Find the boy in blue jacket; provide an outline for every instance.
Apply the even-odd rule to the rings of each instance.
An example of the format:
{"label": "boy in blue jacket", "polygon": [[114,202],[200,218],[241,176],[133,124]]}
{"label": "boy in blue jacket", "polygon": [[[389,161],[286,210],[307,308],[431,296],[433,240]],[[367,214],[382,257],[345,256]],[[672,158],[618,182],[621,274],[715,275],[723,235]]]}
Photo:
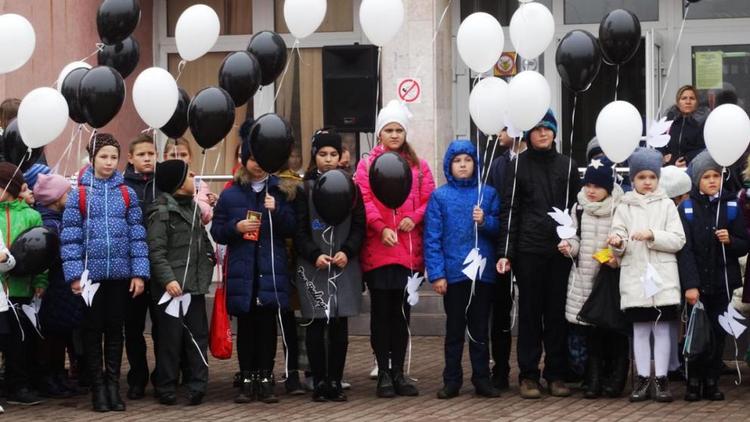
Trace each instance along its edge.
{"label": "boy in blue jacket", "polygon": [[[480,196],[477,187],[477,150],[468,140],[455,140],[449,147],[444,156],[444,172],[448,183],[433,192],[429,201],[425,217],[424,254],[427,274],[434,290],[443,297],[446,316],[444,387],[436,394],[441,400],[458,396],[463,380],[461,364],[465,334],[467,323],[471,340],[469,345],[472,368],[472,381],[477,395],[485,397],[499,397],[500,393],[490,381],[488,338],[488,324],[496,273],[492,265],[496,257],[494,245],[500,230],[500,202],[495,190],[490,186],[482,187]],[[475,247],[489,265],[480,267],[474,284],[464,272],[464,260]],[[476,205],[481,195],[481,207]]]}

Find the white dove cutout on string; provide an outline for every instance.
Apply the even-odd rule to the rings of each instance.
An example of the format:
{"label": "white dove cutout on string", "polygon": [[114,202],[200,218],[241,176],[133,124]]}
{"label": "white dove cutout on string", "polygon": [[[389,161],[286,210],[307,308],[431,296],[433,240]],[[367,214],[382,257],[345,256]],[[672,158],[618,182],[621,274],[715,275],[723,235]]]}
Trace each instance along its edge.
{"label": "white dove cutout on string", "polygon": [[407,289],[407,301],[412,307],[418,304],[420,296],[418,290],[424,280],[424,276],[422,276],[418,273],[414,273],[408,277],[406,289]]}
{"label": "white dove cutout on string", "polygon": [[81,275],[80,284],[82,291],[82,296],[86,305],[91,308],[94,297],[99,289],[100,285],[99,283],[93,283],[89,278],[89,271],[85,269]]}
{"label": "white dove cutout on string", "polygon": [[23,304],[21,308],[23,312],[27,317],[34,327],[38,330],[40,329],[38,314],[41,308],[42,299],[38,296],[36,296],[32,299],[31,304]]}
{"label": "white dove cutout on string", "polygon": [[474,283],[483,273],[486,266],[486,258],[482,256],[478,248],[473,248],[470,252],[465,259],[463,263],[466,267],[461,272],[468,277]]}
{"label": "white dove cutout on string", "polygon": [[191,301],[191,293],[184,293],[181,295],[176,297],[172,297],[168,292],[164,292],[164,293],[157,304],[161,305],[171,300],[171,301],[167,306],[165,312],[172,317],[179,318],[180,307],[184,316],[187,314]]}
{"label": "white dove cutout on string", "polygon": [[731,304],[729,304],[726,311],[718,317],[719,325],[729,334],[738,339],[746,329],[746,326],[739,321],[745,321],[745,317],[740,314]]}
{"label": "white dove cutout on string", "polygon": [[641,281],[644,289],[644,294],[645,298],[650,298],[654,296],[662,290],[663,281],[661,277],[658,273],[656,269],[648,262],[645,274],[641,277]]}
{"label": "white dove cutout on string", "polygon": [[556,221],[559,225],[556,229],[558,235],[562,240],[571,238],[576,235],[576,229],[573,225],[573,220],[568,211],[568,209],[562,210],[556,207],[552,207],[553,211],[547,213],[552,219]]}
{"label": "white dove cutout on string", "polygon": [[671,137],[669,133],[673,120],[669,120],[665,117],[663,117],[658,121],[653,120],[649,126],[647,132],[647,136],[640,138],[646,141],[649,146],[655,148],[660,148],[666,146],[669,142]]}

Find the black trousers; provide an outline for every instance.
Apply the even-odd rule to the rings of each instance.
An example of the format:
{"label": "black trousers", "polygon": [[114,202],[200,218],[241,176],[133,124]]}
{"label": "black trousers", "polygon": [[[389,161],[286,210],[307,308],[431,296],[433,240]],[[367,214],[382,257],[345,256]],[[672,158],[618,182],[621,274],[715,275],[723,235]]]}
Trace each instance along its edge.
{"label": "black trousers", "polygon": [[297,328],[297,324],[294,312],[292,309],[287,311],[282,311],[282,328],[286,345],[285,347],[285,351],[288,363],[288,371],[299,371],[299,358],[300,354],[298,341]]}
{"label": "black trousers", "polygon": [[488,327],[489,317],[494,290],[494,284],[475,282],[475,294],[471,299],[471,303],[467,311],[471,294],[471,281],[467,280],[461,282],[450,284],[443,299],[447,320],[444,350],[445,362],[443,377],[445,385],[460,387],[463,381],[462,359],[467,327],[469,332],[469,351],[472,368],[472,381],[490,378],[489,365]]}
{"label": "black trousers", "polygon": [[102,339],[108,362],[108,371],[112,372],[108,377],[119,379],[120,364],[122,356],[123,340],[123,330],[127,303],[131,296],[129,289],[131,280],[102,280],[91,306],[84,309],[84,317],[81,326],[83,336],[86,359],[90,377],[94,385],[102,382],[103,353],[102,346]]}
{"label": "black trousers", "polygon": [[371,305],[371,318],[370,322],[371,332],[371,345],[375,353],[379,368],[386,371],[389,367],[390,358],[390,368],[395,372],[403,372],[405,357],[409,339],[408,324],[410,313],[410,306],[405,300],[403,290],[393,289],[370,289]]}
{"label": "black trousers", "polygon": [[613,331],[591,326],[585,326],[584,330],[586,338],[586,344],[588,355],[588,359],[598,359],[602,368],[603,379],[607,379],[612,374],[617,361],[623,359],[629,359],[629,354],[630,346],[628,337],[626,335]]}
{"label": "black trousers", "polygon": [[[725,293],[720,293],[716,294],[708,295],[701,294],[700,299],[712,324],[713,336],[713,349],[710,354],[696,361],[688,363],[688,374],[691,378],[695,377],[701,379],[719,379],[723,368],[723,359],[722,359],[725,343],[727,333],[721,326],[718,321],[718,317],[726,311],[729,303]],[[692,307],[689,307],[688,314],[692,311]]]}
{"label": "black trousers", "polygon": [[493,375],[504,378],[509,377],[510,367],[509,363],[512,341],[512,336],[511,329],[513,297],[511,290],[511,286],[512,280],[510,274],[508,273],[499,276],[498,282],[494,284],[494,296],[492,304],[492,313],[490,333],[491,352],[494,363]]}
{"label": "black trousers", "polygon": [[129,370],[127,376],[128,385],[131,386],[145,387],[149,379],[149,370],[147,360],[147,348],[144,335],[147,312],[151,311],[152,331],[152,338],[155,345],[156,341],[156,327],[158,324],[154,315],[156,313],[156,303],[151,300],[151,295],[147,288],[143,293],[135,298],[129,297],[126,303],[125,320],[124,325],[126,353],[129,365]]}
{"label": "black trousers", "polygon": [[512,263],[516,275],[519,291],[519,303],[517,353],[520,370],[519,378],[539,381],[540,376],[539,363],[544,350],[544,368],[543,377],[550,382],[564,379],[567,366],[567,325],[565,317],[565,307],[568,279],[571,263],[570,259],[561,255],[547,256],[528,254],[520,254]]}
{"label": "black trousers", "polygon": [[[207,358],[208,338],[208,320],[205,304],[205,295],[192,295],[190,304],[187,313],[178,318],[168,315],[165,310],[169,303],[157,306],[157,312],[152,314],[153,319],[157,319],[161,331],[156,343],[155,389],[158,394],[172,393],[176,391],[180,368],[186,363],[189,368],[190,378],[184,381],[190,391],[206,393],[208,378],[208,368],[202,359]],[[182,360],[184,355],[186,362]]]}
{"label": "black trousers", "polygon": [[255,306],[246,314],[237,317],[237,354],[241,371],[273,370],[277,344],[277,323],[276,318],[277,310],[273,308],[267,308]]}
{"label": "black trousers", "polygon": [[343,317],[327,319],[315,319],[307,328],[305,339],[309,362],[315,384],[327,380],[341,382],[343,375],[348,347],[348,319]]}
{"label": "black trousers", "polygon": [[6,338],[7,342],[5,349],[6,369],[6,385],[9,392],[24,388],[29,388],[32,383],[32,376],[33,372],[32,364],[37,355],[35,351],[37,339],[37,334],[35,329],[21,309],[21,305],[30,303],[31,298],[9,297],[10,301],[14,304],[17,304],[15,311],[10,308],[7,312],[8,323],[10,331]]}

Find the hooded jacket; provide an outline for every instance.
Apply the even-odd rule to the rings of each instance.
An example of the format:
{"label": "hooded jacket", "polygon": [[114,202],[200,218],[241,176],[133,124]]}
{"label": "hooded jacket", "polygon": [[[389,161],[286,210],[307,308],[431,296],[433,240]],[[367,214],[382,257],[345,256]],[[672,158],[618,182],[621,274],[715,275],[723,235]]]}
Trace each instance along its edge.
{"label": "hooded jacket", "polygon": [[[35,227],[42,226],[42,219],[40,214],[32,208],[22,199],[17,199],[12,201],[0,202],[0,227],[5,245],[9,248],[20,234],[30,228]],[[46,288],[48,284],[46,272],[35,276],[26,276],[22,277],[12,276],[8,274],[3,275],[3,279],[7,284],[9,297],[29,298],[33,296],[35,288]]]}
{"label": "hooded jacket", "polygon": [[[369,179],[369,172],[370,166],[375,159],[387,151],[383,145],[377,145],[370,153],[368,157],[360,160],[355,177],[355,181],[359,188],[365,205],[367,222],[366,238],[362,248],[361,257],[362,269],[366,272],[384,266],[396,264],[415,271],[421,271],[424,265],[422,240],[424,215],[430,195],[436,187],[430,168],[425,160],[420,159],[418,165],[411,166],[412,178],[412,184],[410,193],[403,205],[397,209],[395,219],[393,210],[389,209],[376,198],[371,189]],[[381,234],[386,227],[396,231],[398,238],[398,243],[391,247],[386,247],[381,240]],[[415,224],[415,228],[409,233],[397,230],[399,222],[405,217],[409,217]]]}
{"label": "hooded jacket", "polygon": [[154,173],[137,173],[132,164],[128,164],[123,175],[124,183],[136,193],[141,210],[144,227],[146,224],[146,218],[149,207],[154,203],[155,199],[161,192],[155,186],[154,177]]}
{"label": "hooded jacket", "polygon": [[[580,189],[580,178],[575,161],[557,152],[553,143],[551,150],[542,151],[534,149],[531,145],[525,152],[517,156],[517,174],[514,174],[516,165],[507,165],[504,179],[505,187],[503,194],[501,217],[501,234],[499,238],[498,250],[502,256],[512,260],[518,253],[527,253],[546,256],[554,256],[559,254],[557,247],[559,240],[556,229],[558,225],[547,213],[552,211],[552,206],[562,210],[574,204],[576,195]],[[506,235],[509,235],[508,250],[506,248]],[[514,196],[513,190],[514,178],[516,183]],[[509,219],[511,224],[508,232]]]}
{"label": "hooded jacket", "polygon": [[[476,164],[478,160],[476,149],[469,141],[461,140],[450,143],[444,157],[443,168],[447,183],[433,192],[429,201],[425,218],[425,228],[424,237],[426,270],[430,283],[445,277],[449,284],[467,280],[467,276],[462,272],[465,266],[463,262],[475,245],[475,225],[472,217],[473,209],[478,201],[479,193],[477,187]],[[477,280],[491,284],[497,279],[493,265],[496,260],[495,243],[500,231],[500,201],[493,186],[485,185],[482,189],[482,198],[481,207],[484,212],[484,223],[478,227],[478,236],[477,243],[480,253],[488,262]],[[451,161],[459,154],[469,154],[476,165],[470,178],[462,180],[457,179],[451,174]]]}
{"label": "hooded jacket", "polygon": [[[612,225],[611,233],[619,236],[624,241],[620,248],[612,248],[615,255],[622,257],[620,279],[621,309],[677,305],[681,303],[681,294],[676,253],[680,251],[685,243],[685,235],[677,208],[660,188],[646,195],[642,195],[635,191],[626,193],[616,210]],[[650,298],[646,298],[641,278],[645,275],[649,263],[653,266],[662,280],[659,292]],[[654,241],[640,241],[630,240],[632,233],[642,230],[649,230],[653,233]]]}
{"label": "hooded jacket", "polygon": [[61,253],[65,278],[68,283],[79,279],[85,268],[86,253],[88,250],[88,262],[89,278],[93,281],[128,279],[136,277],[148,280],[150,272],[145,229],[142,223],[142,216],[136,192],[128,188],[130,204],[127,209],[120,187],[125,182],[122,175],[118,170],[108,179],[95,178],[92,166],[88,167],[80,179],[80,185],[86,188],[88,206],[86,219],[79,208],[79,188],[70,191],[63,216],[63,225],[61,237]]}

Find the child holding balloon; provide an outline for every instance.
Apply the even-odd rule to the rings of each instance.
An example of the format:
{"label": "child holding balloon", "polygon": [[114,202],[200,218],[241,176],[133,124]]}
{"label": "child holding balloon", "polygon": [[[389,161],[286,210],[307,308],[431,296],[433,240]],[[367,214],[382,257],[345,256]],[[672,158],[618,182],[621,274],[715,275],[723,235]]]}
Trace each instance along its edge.
{"label": "child holding balloon", "polygon": [[[313,401],[347,401],[342,389],[342,380],[348,345],[348,318],[359,314],[361,307],[362,283],[359,253],[364,238],[366,221],[364,205],[357,189],[342,170],[337,170],[342,150],[341,136],[333,130],[321,129],[313,135],[311,162],[295,202],[295,207],[298,225],[294,243],[297,254],[296,282],[300,300],[303,320],[310,321],[305,335],[307,352],[314,381]],[[354,199],[353,203],[338,203],[331,201],[316,205],[314,199],[316,182],[329,171],[342,173],[340,180],[347,181]],[[341,210],[348,211],[341,221],[331,221]]]}
{"label": "child holding balloon", "polygon": [[[361,191],[366,210],[367,224],[366,236],[361,255],[362,267],[371,298],[371,343],[376,356],[379,370],[376,393],[379,397],[418,396],[418,389],[404,376],[404,365],[409,339],[408,325],[410,306],[405,299],[405,289],[408,279],[423,269],[422,229],[424,215],[430,195],[435,187],[431,171],[426,161],[419,158],[406,138],[409,128],[410,113],[405,106],[396,101],[392,101],[377,114],[376,133],[379,142],[367,158],[360,161],[356,172],[355,181]],[[379,187],[370,185],[371,167],[377,164],[377,159],[387,153],[394,153],[407,163],[412,182],[410,186],[404,186],[402,191],[390,190],[379,197],[373,193]]]}

